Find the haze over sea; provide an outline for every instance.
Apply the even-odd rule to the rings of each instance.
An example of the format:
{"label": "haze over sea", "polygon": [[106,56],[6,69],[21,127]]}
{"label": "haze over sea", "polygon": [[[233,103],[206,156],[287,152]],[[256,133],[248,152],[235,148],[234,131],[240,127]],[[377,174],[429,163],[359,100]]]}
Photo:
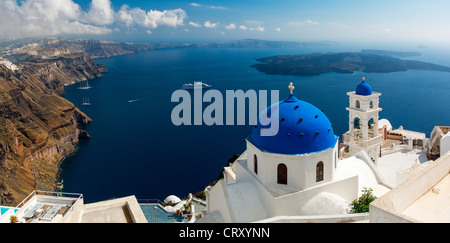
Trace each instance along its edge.
{"label": "haze over sea", "polygon": [[[428,138],[434,125],[449,125],[450,113],[448,106],[450,102],[450,73],[433,71],[409,70],[404,72],[386,73],[364,73],[342,74],[333,73],[310,77],[267,75],[250,67],[259,58],[277,55],[287,55],[334,51],[360,51],[360,48],[331,46],[294,49],[194,48],[148,51],[96,60],[97,63],[106,65],[108,71],[102,77],[88,81],[93,88],[79,91],[78,84],[65,87],[65,97],[92,118],[93,122],[85,127],[92,139],[80,141],[78,152],[64,160],[60,179],[64,181],[64,191],[82,193],[86,203],[125,196],[134,195],[139,199],[163,199],[173,193],[181,198],[204,189],[206,185],[217,178],[231,156],[245,151],[245,139],[251,132],[252,126],[174,126],[171,121],[171,111],[178,103],[171,103],[171,94],[187,82],[202,81],[211,85],[225,96],[225,90],[279,90],[281,100],[289,95],[288,82],[294,82],[296,97],[310,103],[323,110],[333,124],[335,134],[340,136],[348,130],[348,97],[346,93],[354,90],[364,76],[375,92],[381,92],[380,105],[383,109],[379,118],[388,118],[395,129],[402,125],[406,129],[427,133]],[[445,53],[424,49],[419,51],[423,55],[409,59],[425,61],[446,66],[450,65]],[[81,106],[84,97],[89,97],[92,106]]]}

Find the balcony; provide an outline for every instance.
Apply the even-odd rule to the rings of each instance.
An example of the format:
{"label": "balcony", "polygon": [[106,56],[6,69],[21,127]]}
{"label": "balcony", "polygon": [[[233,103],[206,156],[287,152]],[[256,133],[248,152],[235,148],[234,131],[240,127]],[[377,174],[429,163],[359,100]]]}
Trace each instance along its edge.
{"label": "balcony", "polygon": [[41,191],[33,191],[30,195],[21,202],[17,207],[19,209],[16,215],[21,223],[39,223],[60,222],[73,210],[76,205],[82,205],[83,198],[82,194]]}

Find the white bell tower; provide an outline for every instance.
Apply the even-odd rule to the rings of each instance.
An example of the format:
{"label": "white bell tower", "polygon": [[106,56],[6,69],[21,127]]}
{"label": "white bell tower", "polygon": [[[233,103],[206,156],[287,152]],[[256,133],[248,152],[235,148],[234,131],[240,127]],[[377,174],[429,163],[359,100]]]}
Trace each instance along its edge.
{"label": "white bell tower", "polygon": [[365,78],[363,76],[363,81],[357,86],[356,91],[348,92],[350,105],[346,108],[349,112],[349,131],[343,135],[344,143],[349,146],[349,150],[348,157],[362,150],[366,151],[372,161],[376,164],[379,156],[380,148],[383,140],[382,135],[378,133],[378,128],[377,128],[379,117],[379,112],[383,109],[379,107],[379,97],[382,93],[373,92],[370,86],[365,82]]}

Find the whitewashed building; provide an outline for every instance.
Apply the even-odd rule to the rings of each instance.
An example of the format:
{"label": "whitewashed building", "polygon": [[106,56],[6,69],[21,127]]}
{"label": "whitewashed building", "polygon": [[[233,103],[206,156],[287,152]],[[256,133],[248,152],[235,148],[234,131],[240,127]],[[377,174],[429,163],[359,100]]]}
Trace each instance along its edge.
{"label": "whitewashed building", "polygon": [[[368,214],[348,215],[348,204],[360,196],[363,188],[372,188],[377,197],[389,192],[392,187],[386,183],[376,168],[377,152],[382,140],[377,131],[378,113],[382,109],[377,106],[380,93],[372,93],[371,88],[363,82],[357,88],[362,85],[371,90],[369,95],[361,95],[350,91],[350,117],[348,134],[354,134],[350,143],[352,147],[350,157],[339,161],[339,141],[329,120],[323,112],[311,104],[296,98],[293,94],[293,86],[290,85],[291,93],[289,97],[262,112],[269,113],[274,109],[279,109],[279,132],[273,136],[261,136],[261,130],[266,128],[258,122],[250,136],[246,139],[247,149],[233,164],[224,168],[224,178],[211,188],[207,188],[207,215],[199,222],[336,222],[363,221],[368,219]],[[354,127],[354,120],[357,116],[362,122],[362,127]],[[355,100],[359,99],[359,107]]]}

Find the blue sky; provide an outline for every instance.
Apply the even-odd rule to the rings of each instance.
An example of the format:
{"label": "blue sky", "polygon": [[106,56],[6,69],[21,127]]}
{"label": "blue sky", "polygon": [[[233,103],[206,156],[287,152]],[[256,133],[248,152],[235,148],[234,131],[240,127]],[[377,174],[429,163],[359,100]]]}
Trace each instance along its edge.
{"label": "blue sky", "polygon": [[160,42],[209,41],[251,38],[274,40],[314,41],[328,40],[342,42],[394,43],[425,44],[443,44],[450,43],[450,0],[399,0],[395,1],[381,0],[344,0],[340,1],[324,0],[305,1],[297,0],[147,0],[0,0],[0,35],[0,39],[39,36],[57,36],[134,41]]}

